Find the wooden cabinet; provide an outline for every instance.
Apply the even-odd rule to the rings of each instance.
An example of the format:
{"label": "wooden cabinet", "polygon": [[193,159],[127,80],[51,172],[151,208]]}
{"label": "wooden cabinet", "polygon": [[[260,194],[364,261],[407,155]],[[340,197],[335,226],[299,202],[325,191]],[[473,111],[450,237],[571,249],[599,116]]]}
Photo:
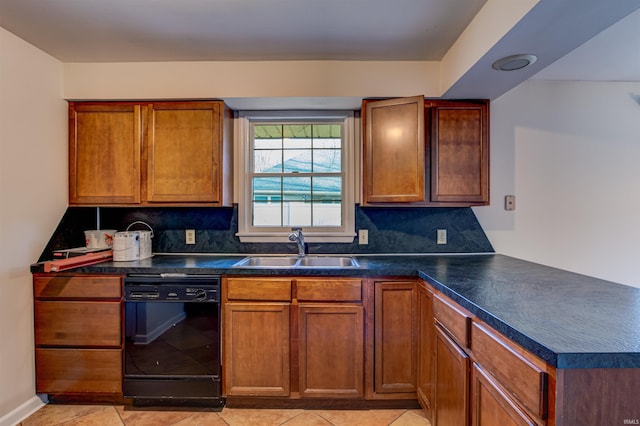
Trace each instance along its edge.
{"label": "wooden cabinet", "polygon": [[337,278],[299,278],[294,280],[297,305],[296,308],[298,321],[297,332],[298,390],[301,397],[347,398],[362,398],[364,394],[364,308],[362,304],[362,283],[361,279]]}
{"label": "wooden cabinet", "polygon": [[143,114],[141,105],[130,103],[79,103],[69,102],[69,201],[71,205],[94,204],[136,204],[141,202],[140,182]]}
{"label": "wooden cabinet", "polygon": [[304,303],[298,307],[299,323],[298,327],[299,351],[299,389],[301,397],[363,398],[364,393],[364,357],[364,310],[362,306],[349,304],[312,304]]}
{"label": "wooden cabinet", "polygon": [[255,303],[227,303],[225,307],[224,324],[224,376],[226,395],[275,396],[288,396],[290,383],[289,352],[289,303]]}
{"label": "wooden cabinet", "polygon": [[34,320],[35,328],[36,392],[60,395],[95,394],[103,394],[122,395],[122,277],[118,276],[42,275],[37,273],[34,277]]}
{"label": "wooden cabinet", "polygon": [[290,318],[291,284],[290,279],[248,278],[229,278],[223,280],[224,321],[222,325],[223,331],[223,394],[233,396],[290,396],[290,334],[289,330]]}
{"label": "wooden cabinet", "polygon": [[530,418],[500,387],[494,379],[484,371],[478,364],[474,363],[472,369],[472,380],[473,410],[471,417],[473,426],[492,426],[496,425],[505,426],[534,426],[538,424]]}
{"label": "wooden cabinet", "polygon": [[232,114],[221,101],[195,101],[187,102],[69,102],[70,135],[69,151],[70,205],[134,204],[148,205],[162,204],[232,205]]}
{"label": "wooden cabinet", "polygon": [[418,349],[417,397],[420,404],[427,414],[429,418],[433,418],[432,410],[433,408],[433,373],[434,351],[434,334],[433,311],[433,294],[422,283],[418,283],[418,324],[419,328]]}
{"label": "wooden cabinet", "polygon": [[224,392],[228,397],[245,396],[261,396],[301,398],[364,398],[364,322],[363,289],[362,280],[347,278],[314,278],[228,277],[223,280],[224,321],[223,326],[224,380]]}
{"label": "wooden cabinet", "polygon": [[425,100],[420,96],[416,97],[377,101],[363,100],[363,178],[362,205],[453,206],[487,205],[489,200],[489,102],[484,100],[470,101]]}
{"label": "wooden cabinet", "polygon": [[366,109],[365,134],[363,174],[364,203],[425,202],[425,141],[424,118],[424,98],[419,96],[411,98],[397,99],[366,103]]}
{"label": "wooden cabinet", "polygon": [[435,330],[435,362],[434,375],[435,399],[433,420],[435,426],[447,426],[468,425],[469,420],[469,357],[446,333],[440,326],[436,325]]}
{"label": "wooden cabinet", "polygon": [[489,136],[488,107],[485,102],[472,103],[468,102],[451,102],[433,101],[429,108],[431,115],[431,201],[438,202],[467,202],[471,204],[489,204]]}
{"label": "wooden cabinet", "polygon": [[435,340],[433,406],[434,426],[463,424],[484,425],[546,425],[550,407],[549,383],[550,379],[546,363],[528,353],[517,345],[502,337],[452,300],[437,292],[433,294],[433,319],[435,326]]}
{"label": "wooden cabinet", "polygon": [[418,300],[416,296],[417,283],[412,281],[377,281],[375,285],[375,297],[374,384],[374,390],[377,395],[389,394],[395,397],[404,396],[412,399],[416,397],[417,361],[417,349],[418,317],[417,312]]}

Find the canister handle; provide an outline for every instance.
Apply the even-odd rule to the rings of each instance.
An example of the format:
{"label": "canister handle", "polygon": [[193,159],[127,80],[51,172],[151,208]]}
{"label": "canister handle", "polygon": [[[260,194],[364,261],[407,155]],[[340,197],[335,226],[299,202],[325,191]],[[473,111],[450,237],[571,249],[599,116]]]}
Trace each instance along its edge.
{"label": "canister handle", "polygon": [[147,223],[143,221],[135,221],[133,222],[127,226],[126,231],[129,231],[132,226],[137,224],[141,224],[146,226],[147,227],[148,227],[151,232],[151,236],[153,239],[154,233],[153,228]]}

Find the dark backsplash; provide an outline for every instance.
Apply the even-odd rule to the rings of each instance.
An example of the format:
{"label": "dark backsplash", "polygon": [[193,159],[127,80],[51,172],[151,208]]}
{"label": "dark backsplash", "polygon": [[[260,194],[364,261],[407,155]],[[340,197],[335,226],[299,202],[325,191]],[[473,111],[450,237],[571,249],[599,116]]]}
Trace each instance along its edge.
{"label": "dark backsplash", "polygon": [[[308,243],[309,253],[322,254],[341,253],[350,254],[405,253],[468,253],[493,252],[493,249],[471,208],[365,208],[356,206],[356,229],[367,229],[369,233],[369,245],[359,245],[356,237],[353,243]],[[170,253],[297,253],[295,243],[241,243],[236,235],[237,229],[237,208],[185,207],[139,208],[101,207],[99,211],[100,229],[113,229],[124,231],[133,221],[144,221],[152,227],[154,232],[152,243],[153,252]],[[39,261],[51,259],[53,250],[84,246],[84,230],[97,229],[98,209],[94,207],[69,207],[65,213]],[[436,245],[436,229],[447,229],[448,244]],[[196,245],[185,245],[185,229],[196,229]],[[135,225],[130,230],[148,229],[143,226]]]}

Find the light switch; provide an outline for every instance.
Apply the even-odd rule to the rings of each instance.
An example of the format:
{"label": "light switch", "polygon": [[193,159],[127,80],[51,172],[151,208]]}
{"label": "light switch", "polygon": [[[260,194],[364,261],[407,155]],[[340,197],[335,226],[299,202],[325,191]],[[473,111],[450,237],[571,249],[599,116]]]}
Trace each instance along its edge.
{"label": "light switch", "polygon": [[505,210],[510,211],[516,210],[515,209],[515,195],[506,195],[505,198]]}

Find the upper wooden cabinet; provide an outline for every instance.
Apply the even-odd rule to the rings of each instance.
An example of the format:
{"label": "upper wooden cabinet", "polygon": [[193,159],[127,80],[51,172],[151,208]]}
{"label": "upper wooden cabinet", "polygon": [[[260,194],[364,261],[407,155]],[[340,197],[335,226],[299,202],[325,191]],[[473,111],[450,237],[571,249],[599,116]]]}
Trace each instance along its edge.
{"label": "upper wooden cabinet", "polygon": [[109,204],[124,205],[191,204],[221,206],[232,205],[232,114],[221,101],[188,102],[69,102],[70,133],[69,157],[70,171],[70,205],[94,205]]}
{"label": "upper wooden cabinet", "polygon": [[366,115],[362,118],[366,128],[365,133],[363,172],[364,199],[366,203],[425,202],[425,144],[424,121],[424,100],[422,96],[417,97],[366,103]]}
{"label": "upper wooden cabinet", "polygon": [[431,201],[438,202],[467,202],[471,204],[489,204],[489,159],[488,104],[482,100],[477,103],[432,101],[427,103],[429,107],[431,118],[430,122],[431,126]]}
{"label": "upper wooden cabinet", "polygon": [[69,204],[135,204],[141,202],[140,183],[142,136],[142,109],[140,105],[128,103],[78,103],[70,102],[69,108]]}
{"label": "upper wooden cabinet", "polygon": [[455,206],[487,205],[489,201],[489,102],[484,100],[472,101],[454,101],[426,100],[421,96],[380,101],[363,100],[363,180],[362,205]]}

